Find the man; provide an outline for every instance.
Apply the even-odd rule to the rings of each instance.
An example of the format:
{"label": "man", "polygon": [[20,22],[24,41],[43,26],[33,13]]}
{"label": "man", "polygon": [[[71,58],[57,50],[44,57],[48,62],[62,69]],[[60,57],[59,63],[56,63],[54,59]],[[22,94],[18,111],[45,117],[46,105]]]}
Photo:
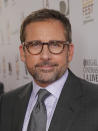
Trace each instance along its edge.
{"label": "man", "polygon": [[4,91],[4,87],[3,83],[0,82],[0,96]]}
{"label": "man", "polygon": [[27,68],[33,79],[31,83],[27,84],[20,88],[10,92],[2,96],[0,101],[1,105],[0,131],[97,131],[98,129],[98,86],[87,82],[77,77],[71,72],[69,68],[69,64],[72,59],[73,54],[74,50],[74,45],[72,44],[71,31],[71,26],[69,21],[64,15],[57,11],[48,9],[43,9],[34,12],[27,16],[22,24],[20,34],[21,45],[19,49],[20,49],[20,54],[21,60],[25,63]]}

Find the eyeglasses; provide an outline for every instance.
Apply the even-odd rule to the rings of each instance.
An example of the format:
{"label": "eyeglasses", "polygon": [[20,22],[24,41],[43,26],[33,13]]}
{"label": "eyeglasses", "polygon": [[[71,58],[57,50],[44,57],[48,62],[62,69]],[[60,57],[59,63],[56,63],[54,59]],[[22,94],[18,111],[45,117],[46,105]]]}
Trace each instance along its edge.
{"label": "eyeglasses", "polygon": [[64,41],[52,40],[48,42],[43,42],[36,40],[35,41],[25,42],[23,43],[23,47],[25,51],[25,47],[29,53],[33,55],[37,55],[41,53],[43,49],[43,46],[46,45],[48,46],[48,49],[50,53],[55,54],[59,54],[63,52],[65,45],[70,45],[68,41]]}

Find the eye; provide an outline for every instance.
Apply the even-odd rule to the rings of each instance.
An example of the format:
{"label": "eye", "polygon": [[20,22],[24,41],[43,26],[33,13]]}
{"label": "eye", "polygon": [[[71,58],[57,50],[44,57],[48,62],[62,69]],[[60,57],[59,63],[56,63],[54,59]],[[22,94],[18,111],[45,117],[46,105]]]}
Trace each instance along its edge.
{"label": "eye", "polygon": [[39,41],[33,41],[32,44],[33,48],[35,45],[35,47],[41,45],[41,42]]}
{"label": "eye", "polygon": [[58,41],[51,41],[50,44],[51,46],[56,47],[61,47],[63,45]]}
{"label": "eye", "polygon": [[30,41],[32,42],[28,42],[27,47],[30,48],[36,48],[40,46],[41,46],[41,42],[39,41]]}

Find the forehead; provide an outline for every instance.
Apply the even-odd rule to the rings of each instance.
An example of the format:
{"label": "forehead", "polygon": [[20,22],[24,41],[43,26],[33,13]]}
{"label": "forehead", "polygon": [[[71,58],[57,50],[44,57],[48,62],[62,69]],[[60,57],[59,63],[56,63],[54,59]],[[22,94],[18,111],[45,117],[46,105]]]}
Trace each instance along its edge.
{"label": "forehead", "polygon": [[40,37],[43,36],[41,37],[45,36],[43,37],[52,36],[63,37],[61,36],[65,37],[65,32],[63,24],[58,20],[50,19],[48,20],[41,21],[33,22],[30,23],[26,26],[25,31],[26,38],[31,35],[31,37],[33,37],[37,36],[35,37],[40,36]]}
{"label": "forehead", "polygon": [[[40,26],[40,25],[43,26],[48,25],[49,26],[54,26],[55,29],[56,24],[60,26],[60,27],[64,29],[64,25],[63,24],[60,20],[52,19],[46,19],[44,20],[38,21],[34,21],[27,24],[25,28],[25,29],[29,28],[30,25],[30,27],[33,26],[34,28],[35,25]],[[44,24],[45,25],[43,25],[43,24]]]}

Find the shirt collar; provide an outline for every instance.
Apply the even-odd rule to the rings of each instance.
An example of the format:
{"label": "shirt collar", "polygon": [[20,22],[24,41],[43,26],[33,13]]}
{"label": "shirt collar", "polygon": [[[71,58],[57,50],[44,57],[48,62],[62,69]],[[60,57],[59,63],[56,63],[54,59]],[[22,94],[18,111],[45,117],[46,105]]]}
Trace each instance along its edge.
{"label": "shirt collar", "polygon": [[[66,80],[68,76],[68,70],[66,70],[66,71],[62,77],[58,80],[54,82],[45,88],[46,89],[55,97],[58,99],[59,97],[65,82],[66,82]],[[39,89],[43,88],[41,87],[34,82],[34,79],[33,81],[33,92],[35,97],[36,95],[39,90]]]}

